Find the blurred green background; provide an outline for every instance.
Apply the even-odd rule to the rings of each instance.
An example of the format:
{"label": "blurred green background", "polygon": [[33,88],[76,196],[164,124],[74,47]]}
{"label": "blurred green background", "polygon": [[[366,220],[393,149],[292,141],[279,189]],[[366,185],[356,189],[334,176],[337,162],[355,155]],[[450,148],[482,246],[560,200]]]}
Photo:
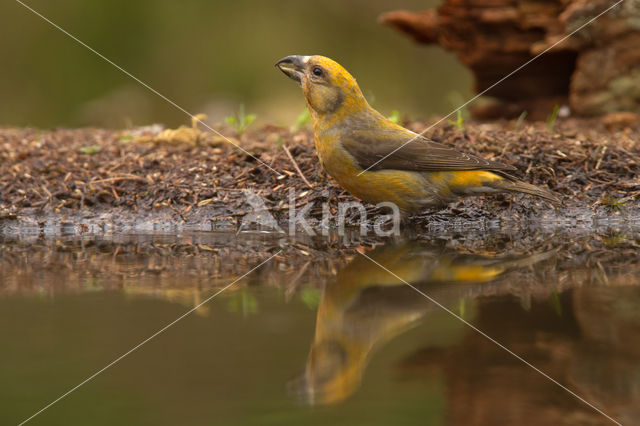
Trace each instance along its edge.
{"label": "blurred green background", "polygon": [[[369,101],[384,114],[398,109],[402,115],[418,119],[448,112],[470,94],[471,76],[452,55],[437,47],[419,46],[376,21],[381,12],[398,9],[420,10],[436,6],[440,0],[409,0],[395,1],[369,0],[306,2],[285,0],[265,2],[254,0],[217,1],[193,0],[182,2],[163,0],[67,0],[63,1],[25,0],[28,5],[192,113],[208,113],[210,123],[220,122],[244,103],[248,112],[257,114],[259,121],[291,126],[304,105],[299,89],[273,67],[277,59],[290,54],[322,54],[337,60],[356,77]],[[160,122],[172,126],[189,121],[184,114],[32,13],[17,2],[8,1],[0,3],[0,16],[4,17],[0,32],[0,55],[3,65],[0,69],[0,125],[49,127],[85,125],[119,127]]]}

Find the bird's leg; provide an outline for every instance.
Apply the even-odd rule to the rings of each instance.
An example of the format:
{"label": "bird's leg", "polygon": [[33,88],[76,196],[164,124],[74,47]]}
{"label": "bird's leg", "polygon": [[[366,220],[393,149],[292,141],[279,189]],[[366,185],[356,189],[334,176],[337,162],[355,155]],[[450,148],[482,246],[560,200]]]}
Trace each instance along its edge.
{"label": "bird's leg", "polygon": [[328,175],[324,168],[325,167],[317,167],[316,171],[317,173],[317,177],[318,181],[325,183],[328,179]]}

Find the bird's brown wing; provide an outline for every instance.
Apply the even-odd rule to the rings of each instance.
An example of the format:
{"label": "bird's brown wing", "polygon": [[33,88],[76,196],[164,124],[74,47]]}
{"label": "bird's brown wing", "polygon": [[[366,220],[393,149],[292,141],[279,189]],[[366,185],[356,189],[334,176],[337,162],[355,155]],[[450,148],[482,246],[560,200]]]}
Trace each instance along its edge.
{"label": "bird's brown wing", "polygon": [[[484,159],[473,155],[463,153],[401,128],[393,128],[381,130],[355,130],[343,135],[340,141],[347,152],[352,155],[359,165],[364,169],[378,170],[385,169],[420,171],[482,170],[509,171],[517,169],[509,165]],[[415,137],[413,141],[403,146],[407,141]]]}

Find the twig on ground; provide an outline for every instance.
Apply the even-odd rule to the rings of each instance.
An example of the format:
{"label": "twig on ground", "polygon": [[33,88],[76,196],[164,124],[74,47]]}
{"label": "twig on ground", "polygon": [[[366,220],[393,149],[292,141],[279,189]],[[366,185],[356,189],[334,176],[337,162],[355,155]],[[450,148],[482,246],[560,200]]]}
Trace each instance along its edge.
{"label": "twig on ground", "polygon": [[309,188],[313,188],[313,187],[302,172],[300,168],[289,150],[286,145],[283,144],[282,146],[289,159],[290,159],[293,164],[294,167],[303,181]]}
{"label": "twig on ground", "polygon": [[88,183],[93,184],[109,182],[113,182],[127,180],[147,181],[148,180],[144,178],[139,176],[135,176],[131,175],[132,176],[121,176],[102,179],[95,180]]}

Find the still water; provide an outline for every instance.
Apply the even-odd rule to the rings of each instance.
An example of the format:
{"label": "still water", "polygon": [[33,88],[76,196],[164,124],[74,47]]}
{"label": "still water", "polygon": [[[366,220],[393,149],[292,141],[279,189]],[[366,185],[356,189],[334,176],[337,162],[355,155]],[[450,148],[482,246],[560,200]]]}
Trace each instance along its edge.
{"label": "still water", "polygon": [[532,236],[514,242],[507,236],[482,236],[473,239],[439,238],[369,242],[345,248],[334,241],[291,241],[266,235],[196,234],[179,236],[3,237],[0,241],[0,424],[18,424],[272,255],[278,255],[31,420],[33,425],[201,425],[297,425],[304,424],[385,425],[612,424],[608,419],[464,323],[470,323],[622,424],[638,424],[640,413],[640,269],[638,255],[640,237],[617,234],[539,238]]}

